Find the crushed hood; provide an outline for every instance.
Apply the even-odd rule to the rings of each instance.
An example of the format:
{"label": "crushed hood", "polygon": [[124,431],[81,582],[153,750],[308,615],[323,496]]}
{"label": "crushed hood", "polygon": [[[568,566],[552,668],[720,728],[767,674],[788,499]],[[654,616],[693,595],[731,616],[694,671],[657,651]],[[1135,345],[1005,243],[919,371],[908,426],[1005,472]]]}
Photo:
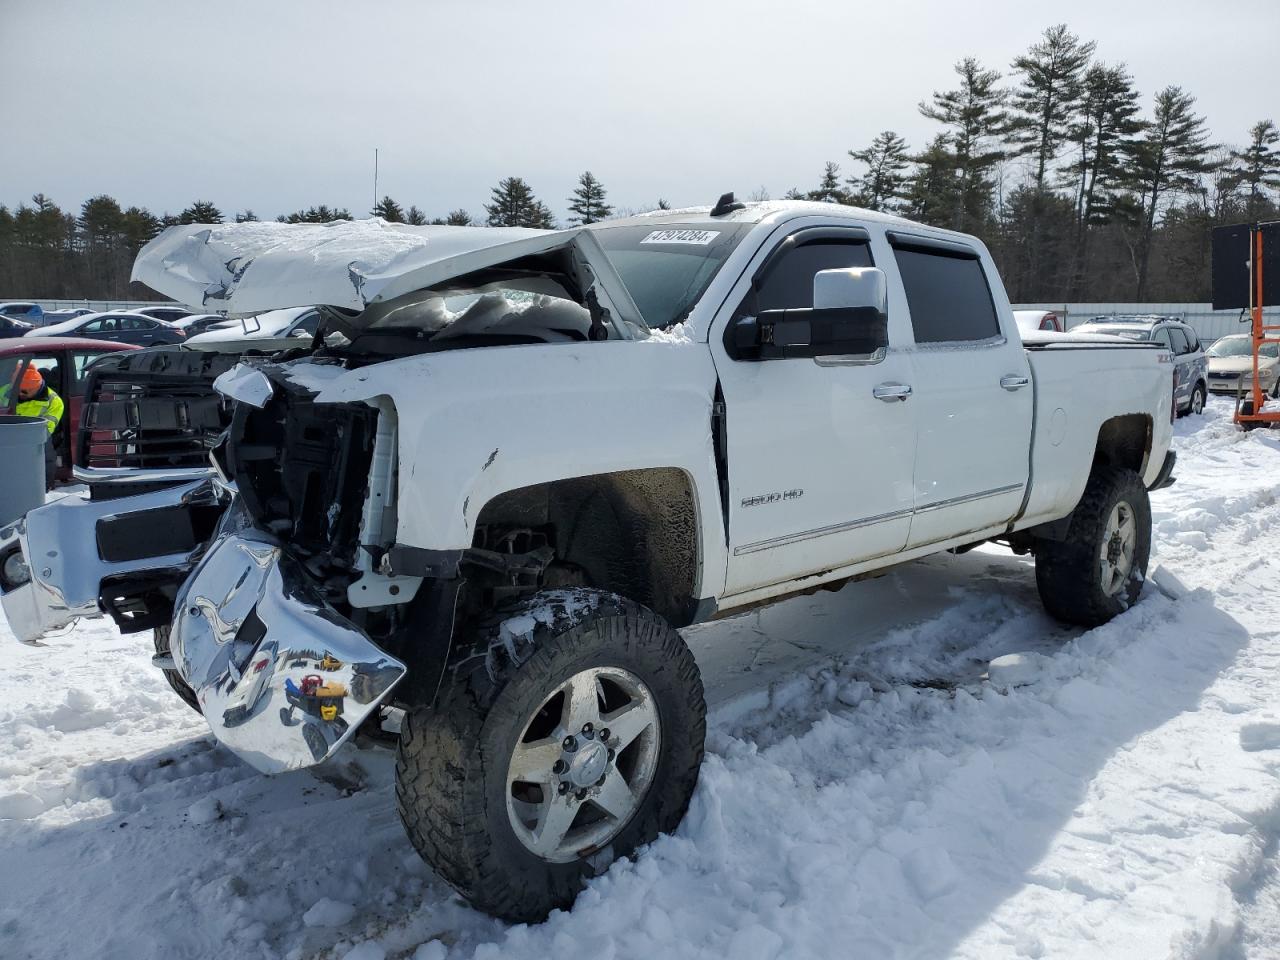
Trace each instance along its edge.
{"label": "crushed hood", "polygon": [[635,322],[640,316],[593,236],[581,228],[559,231],[518,228],[415,226],[372,219],[321,224],[287,224],[272,222],[208,225],[176,225],[165,230],[139,252],[131,277],[180,302],[212,311],[241,314],[298,306],[324,305],[356,311],[476,270],[572,244],[608,300],[624,319]]}

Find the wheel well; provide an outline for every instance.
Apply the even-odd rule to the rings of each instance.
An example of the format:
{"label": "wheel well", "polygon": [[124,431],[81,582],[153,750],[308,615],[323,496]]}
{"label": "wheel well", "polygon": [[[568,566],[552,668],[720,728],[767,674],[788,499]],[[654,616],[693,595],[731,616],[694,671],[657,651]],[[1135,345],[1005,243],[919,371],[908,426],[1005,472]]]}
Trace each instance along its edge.
{"label": "wheel well", "polygon": [[506,491],[485,504],[477,518],[476,546],[497,529],[537,528],[545,531],[557,561],[581,570],[588,585],[620,594],[649,607],[676,626],[686,626],[693,618],[699,567],[696,500],[691,480],[684,471],[673,468],[657,468],[571,478]]}
{"label": "wheel well", "polygon": [[1144,471],[1151,446],[1152,418],[1145,414],[1126,414],[1106,420],[1100,427],[1093,465],[1094,470],[1106,466],[1117,466],[1130,469],[1141,475]]}

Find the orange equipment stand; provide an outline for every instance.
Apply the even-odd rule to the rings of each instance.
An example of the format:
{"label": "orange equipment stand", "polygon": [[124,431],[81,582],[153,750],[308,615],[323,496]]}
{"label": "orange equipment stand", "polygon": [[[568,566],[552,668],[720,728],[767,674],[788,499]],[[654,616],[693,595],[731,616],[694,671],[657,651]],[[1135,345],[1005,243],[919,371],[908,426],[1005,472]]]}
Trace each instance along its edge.
{"label": "orange equipment stand", "polygon": [[1259,382],[1259,350],[1264,343],[1280,343],[1280,336],[1274,336],[1280,329],[1280,325],[1265,325],[1263,321],[1263,232],[1255,225],[1250,231],[1250,308],[1252,325],[1252,369],[1253,373],[1249,399],[1242,401],[1238,396],[1234,420],[1246,428],[1254,426],[1280,423],[1280,409],[1265,410],[1264,406],[1266,399]]}

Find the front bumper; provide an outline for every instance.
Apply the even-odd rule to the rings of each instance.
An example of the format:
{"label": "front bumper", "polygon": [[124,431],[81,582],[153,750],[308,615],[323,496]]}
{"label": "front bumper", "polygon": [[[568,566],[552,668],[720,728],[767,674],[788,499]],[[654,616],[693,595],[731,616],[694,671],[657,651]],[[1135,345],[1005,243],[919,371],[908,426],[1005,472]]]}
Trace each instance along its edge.
{"label": "front bumper", "polygon": [[[1214,394],[1225,394],[1234,395],[1238,393],[1249,394],[1252,389],[1252,378],[1243,376],[1218,377],[1211,374],[1207,381],[1208,390]],[[1263,392],[1269,394],[1275,386],[1275,378],[1263,377],[1260,381],[1260,386]]]}
{"label": "front bumper", "polygon": [[[196,507],[217,510],[222,494],[212,482],[200,480],[124,499],[95,501],[72,495],[27,512],[24,518],[0,531],[0,557],[7,557],[12,550],[22,549],[31,578],[20,585],[5,584],[1,601],[9,624],[19,641],[30,644],[77,619],[102,616],[101,598],[103,581],[163,570],[179,576],[192,568],[201,545],[174,522]],[[142,512],[153,518],[163,534],[154,540],[155,549],[131,552],[131,547],[148,545],[127,542],[136,529],[129,526]]]}
{"label": "front bumper", "polygon": [[252,766],[267,774],[308,767],[327,759],[376,708],[405,673],[405,665],[378,648],[361,630],[332,609],[316,590],[308,574],[273,541],[251,529],[220,538],[179,591],[169,644],[178,670],[194,691],[215,736]]}

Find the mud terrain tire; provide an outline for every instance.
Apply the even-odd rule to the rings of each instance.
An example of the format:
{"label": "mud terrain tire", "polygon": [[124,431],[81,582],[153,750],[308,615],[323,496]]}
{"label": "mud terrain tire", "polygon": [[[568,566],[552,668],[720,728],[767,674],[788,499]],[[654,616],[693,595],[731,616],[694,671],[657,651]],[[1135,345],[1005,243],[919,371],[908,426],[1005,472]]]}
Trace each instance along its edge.
{"label": "mud terrain tire", "polygon": [[[1150,553],[1151,515],[1148,494],[1138,474],[1128,468],[1096,467],[1072,516],[1066,539],[1060,541],[1038,540],[1035,550],[1037,587],[1044,607],[1051,616],[1068,623],[1092,628],[1107,622],[1137,601],[1142,589]],[[1127,572],[1117,577],[1115,564],[1103,564],[1106,549],[1118,556],[1126,535],[1124,523],[1115,530],[1117,511],[1133,525]]]}
{"label": "mud terrain tire", "polygon": [[[555,908],[568,908],[588,879],[681,823],[695,787],[704,750],[705,706],[701,679],[693,656],[676,630],[654,612],[613,594],[577,589],[542,592],[497,614],[475,632],[474,640],[455,652],[435,705],[408,710],[401,730],[396,765],[397,807],[410,839],[422,857],[475,907],[510,922],[538,922]],[[533,717],[560,724],[540,742],[558,746],[569,712],[568,691],[554,710],[556,691],[571,679],[613,669],[640,681],[648,694],[646,710],[656,709],[656,735],[647,782],[632,810],[606,842],[550,860],[536,855],[516,833],[508,774],[516,749],[527,743]],[[620,751],[616,765],[620,770],[626,750]]]}

